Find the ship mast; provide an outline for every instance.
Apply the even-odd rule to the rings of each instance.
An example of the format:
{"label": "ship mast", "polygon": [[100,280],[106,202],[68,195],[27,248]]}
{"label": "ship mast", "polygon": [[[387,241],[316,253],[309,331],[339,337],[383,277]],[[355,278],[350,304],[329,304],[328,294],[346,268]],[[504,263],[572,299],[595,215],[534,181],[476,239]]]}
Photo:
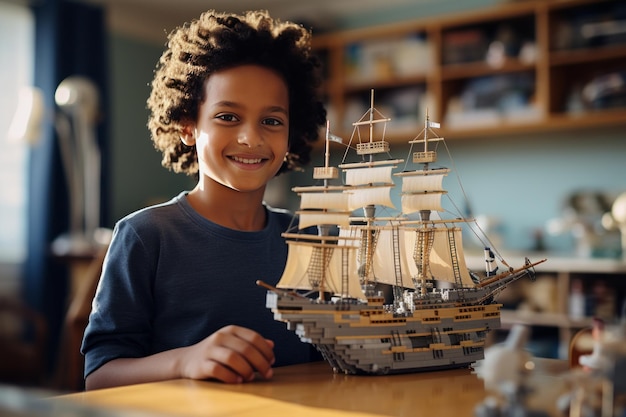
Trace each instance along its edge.
{"label": "ship mast", "polygon": [[[430,221],[432,209],[436,209],[436,205],[429,204],[425,205],[420,202],[419,209],[420,220],[421,225],[417,230],[417,240],[413,256],[419,271],[416,278],[419,285],[420,293],[424,296],[427,292],[427,280],[430,273],[430,254],[433,248],[436,232],[434,226]],[[431,122],[427,108],[422,139],[417,138],[409,142],[412,144],[418,143],[423,141],[424,145],[423,151],[417,151],[413,153],[412,162],[422,164],[422,170],[414,172],[416,173],[421,172],[424,176],[436,174],[430,170],[430,163],[437,161],[437,152],[433,150],[429,150],[429,142],[428,131],[431,126],[438,126],[438,123]],[[442,192],[440,186],[434,187],[430,186],[417,194],[424,196],[432,192]],[[441,174],[445,174],[448,170],[436,170]],[[400,176],[414,175],[410,173],[401,173]],[[432,140],[440,140],[438,137]]]}
{"label": "ship mast", "polygon": [[[313,179],[322,179],[325,192],[328,190],[329,180],[338,178],[338,169],[335,167],[330,167],[330,153],[329,149],[330,135],[330,123],[327,119],[326,127],[325,142],[325,162],[323,167],[314,167]],[[322,301],[326,288],[326,278],[328,259],[332,253],[326,246],[319,249],[321,253],[321,264],[318,299]],[[318,230],[318,235],[321,237],[330,235],[330,225],[324,224],[320,224],[317,226]],[[342,288],[342,295],[346,289],[347,288]]]}
{"label": "ship mast", "polygon": [[[377,236],[375,232],[376,210],[376,204],[381,204],[393,207],[387,191],[394,185],[391,176],[392,165],[403,160],[393,160],[375,161],[375,155],[389,152],[389,143],[384,140],[386,125],[391,119],[385,117],[374,108],[374,92],[372,88],[371,92],[369,109],[358,121],[351,123],[354,127],[352,139],[358,134],[359,141],[356,145],[356,153],[365,159],[359,163],[343,163],[338,166],[348,172],[346,182],[351,188],[351,208],[363,208],[365,225],[362,229],[360,254],[362,259],[359,269],[359,277],[362,285],[366,285],[366,293],[371,288],[370,282],[375,282],[375,277],[371,276],[373,272],[372,261],[377,240]],[[381,139],[375,139],[375,124],[383,123]],[[367,140],[361,141],[361,127],[368,127]],[[383,187],[386,191],[386,196],[382,196]]]}

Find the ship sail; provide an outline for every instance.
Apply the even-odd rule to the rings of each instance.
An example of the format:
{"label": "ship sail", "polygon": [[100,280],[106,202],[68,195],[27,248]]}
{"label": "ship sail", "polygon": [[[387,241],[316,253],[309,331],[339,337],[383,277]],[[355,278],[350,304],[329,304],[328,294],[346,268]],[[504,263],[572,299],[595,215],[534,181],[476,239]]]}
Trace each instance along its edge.
{"label": "ship sail", "polygon": [[[474,287],[476,285],[469,274],[466,264],[463,250],[461,228],[457,227],[449,228],[441,228],[437,227],[428,229],[434,233],[434,238],[428,260],[429,279],[435,279],[439,281],[444,281],[452,283],[462,287]],[[412,233],[412,238],[417,240],[416,233]]]}
{"label": "ship sail", "polygon": [[444,211],[441,202],[441,198],[446,192],[443,188],[443,180],[449,171],[449,169],[438,169],[434,170],[420,170],[409,172],[400,173],[397,175],[402,176],[402,212],[407,214],[423,210],[438,211]]}
{"label": "ship sail", "polygon": [[336,225],[346,227],[349,225],[349,218],[350,214],[349,205],[349,196],[343,193],[331,192],[318,192],[304,193],[301,193],[301,202],[300,207],[307,210],[298,211],[299,219],[299,228],[302,229],[318,225]]}
{"label": "ship sail", "polygon": [[[373,268],[377,282],[396,286],[399,282],[403,288],[414,288],[415,286],[413,279],[418,276],[418,270],[412,256],[413,246],[414,243],[411,238],[411,234],[408,230],[401,228],[387,228],[378,230],[378,240],[373,259]],[[399,256],[395,256],[394,250],[398,251]]]}
{"label": "ship sail", "polygon": [[319,285],[323,284],[323,290],[341,297],[349,297],[357,299],[366,299],[359,284],[358,277],[347,277],[348,284],[347,288],[342,288],[342,282],[347,281],[342,279],[343,264],[354,258],[354,247],[340,244],[336,245],[321,245],[313,246],[307,242],[295,241],[288,241],[289,247],[289,256],[282,276],[277,286],[279,288],[303,290],[308,291],[321,289]]}
{"label": "ship sail", "polygon": [[323,193],[315,192],[311,193],[301,194],[301,202],[300,207],[303,209],[328,209],[347,210],[348,204],[348,196],[341,193]]}
{"label": "ship sail", "polygon": [[347,227],[349,224],[349,214],[329,212],[307,212],[304,211],[298,212],[299,216],[299,228],[304,229],[312,226],[325,225],[335,225]]}
{"label": "ship sail", "polygon": [[347,185],[357,186],[380,183],[389,185],[393,185],[392,172],[393,166],[381,166],[377,167],[369,167],[365,168],[351,169],[346,172],[346,179],[345,181]]}
{"label": "ship sail", "polygon": [[360,189],[353,189],[349,191],[345,191],[349,194],[349,206],[350,210],[353,210],[370,205],[378,205],[395,208],[391,199],[390,192],[391,185],[388,187],[372,187]]}

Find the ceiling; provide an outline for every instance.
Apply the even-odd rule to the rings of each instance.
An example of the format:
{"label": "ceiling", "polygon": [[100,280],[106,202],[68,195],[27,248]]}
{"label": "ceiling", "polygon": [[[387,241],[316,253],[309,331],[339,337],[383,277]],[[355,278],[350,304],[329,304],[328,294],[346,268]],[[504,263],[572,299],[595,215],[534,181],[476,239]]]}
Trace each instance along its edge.
{"label": "ceiling", "polygon": [[113,31],[163,44],[166,38],[166,34],[179,25],[200,15],[204,10],[211,9],[227,12],[240,12],[256,9],[267,9],[273,17],[285,20],[293,20],[305,23],[318,31],[330,30],[336,27],[336,22],[354,13],[371,13],[389,7],[411,4],[423,3],[435,0],[246,0],[81,0],[106,6],[109,25]]}

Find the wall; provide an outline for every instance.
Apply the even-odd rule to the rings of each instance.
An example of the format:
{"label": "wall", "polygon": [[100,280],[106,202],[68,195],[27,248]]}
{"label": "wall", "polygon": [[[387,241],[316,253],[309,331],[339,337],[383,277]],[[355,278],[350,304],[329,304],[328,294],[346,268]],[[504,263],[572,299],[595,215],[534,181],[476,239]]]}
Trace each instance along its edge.
{"label": "wall", "polygon": [[129,213],[152,203],[165,201],[182,191],[194,187],[191,179],[184,175],[171,172],[161,166],[161,154],[153,147],[147,126],[148,112],[146,108],[146,101],[150,92],[149,85],[153,76],[153,71],[162,51],[162,47],[112,34],[109,40],[110,49],[111,75],[110,84],[112,88],[111,107],[109,111],[111,118],[112,158],[111,175],[111,217],[107,226],[111,227],[115,221]]}
{"label": "wall", "polygon": [[454,13],[469,12],[480,8],[484,8],[507,2],[506,0],[421,0],[421,1],[391,8],[388,8],[384,13],[376,12],[361,12],[357,9],[351,15],[337,21],[341,28],[348,29],[359,28],[408,20],[411,19],[423,19],[428,17]]}

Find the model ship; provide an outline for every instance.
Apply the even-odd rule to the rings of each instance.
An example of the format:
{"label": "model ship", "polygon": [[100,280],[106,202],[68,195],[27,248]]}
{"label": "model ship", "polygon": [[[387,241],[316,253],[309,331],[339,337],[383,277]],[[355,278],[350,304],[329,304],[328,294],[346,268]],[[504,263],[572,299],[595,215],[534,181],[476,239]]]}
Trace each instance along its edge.
{"label": "model ship", "polygon": [[[485,246],[486,270],[483,274],[468,271],[462,245],[462,226],[475,224],[475,220],[457,216],[445,220],[441,201],[446,192],[442,182],[451,169],[433,166],[437,161],[436,146],[444,140],[433,133],[440,125],[426,118],[423,132],[411,141],[409,153],[415,168],[393,173],[404,160],[389,158],[390,146],[383,136],[389,119],[374,109],[373,90],[370,108],[356,123],[341,164],[330,167],[329,146],[336,139],[326,127],[325,166],[314,168],[313,177],[319,184],[292,188],[301,198],[298,227],[283,234],[289,246],[288,259],[282,276],[276,288],[259,281],[267,290],[267,307],[273,311],[275,319],[286,323],[304,342],[313,344],[335,371],[350,374],[390,374],[463,367],[483,358],[486,337],[489,331],[500,327],[500,305],[494,297],[512,282],[525,276],[534,277],[534,266],[546,260],[533,263],[528,260],[519,268],[511,268],[500,258],[506,270],[500,274],[494,248]],[[401,210],[395,209],[391,197],[394,175],[402,181]],[[354,150],[359,161],[347,162]],[[386,297],[381,288],[391,289]],[[420,151],[412,152],[413,146],[420,146]]]}

